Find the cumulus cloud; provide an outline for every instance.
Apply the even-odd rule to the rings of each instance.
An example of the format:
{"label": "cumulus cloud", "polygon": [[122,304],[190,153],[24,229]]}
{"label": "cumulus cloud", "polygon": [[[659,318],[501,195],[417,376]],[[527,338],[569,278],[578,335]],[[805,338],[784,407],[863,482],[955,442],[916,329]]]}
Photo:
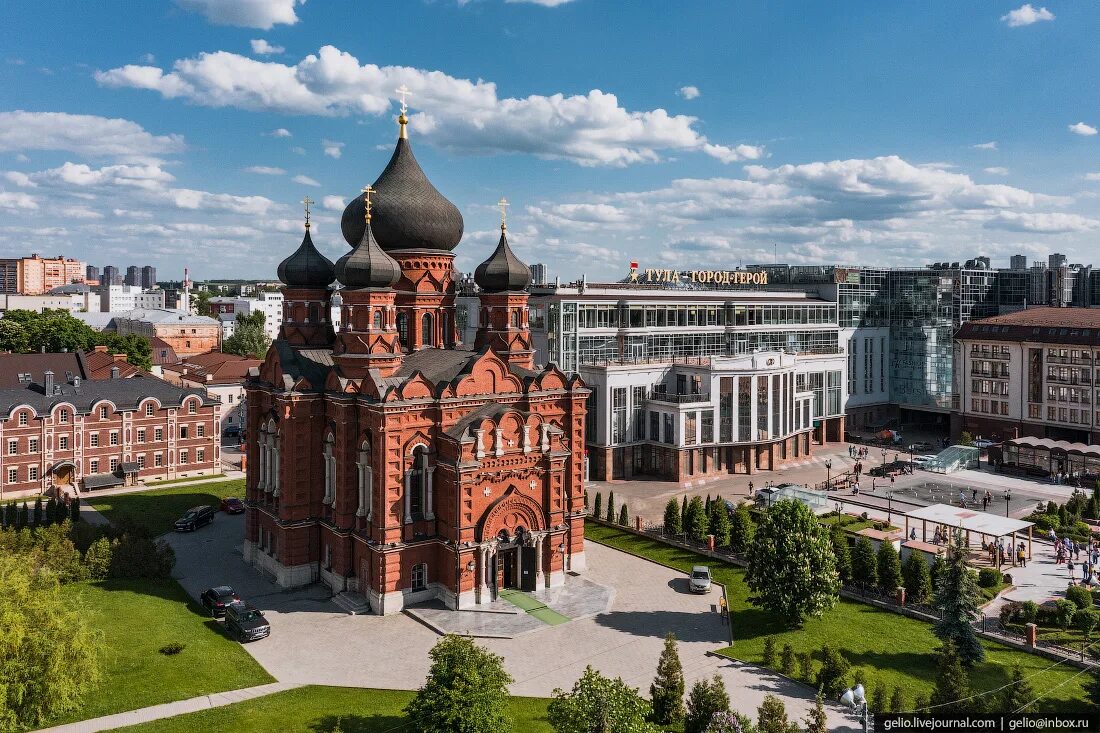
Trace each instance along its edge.
{"label": "cumulus cloud", "polygon": [[278,176],[283,175],[286,173],[285,169],[277,167],[267,166],[251,166],[244,169],[247,172],[262,175]]}
{"label": "cumulus cloud", "polygon": [[35,198],[28,194],[23,192],[14,192],[0,191],[0,209],[15,210],[37,210],[39,207]]}
{"label": "cumulus cloud", "polygon": [[302,185],[313,186],[317,187],[322,184],[314,179],[304,175],[299,174],[293,177],[293,181]]}
{"label": "cumulus cloud", "polygon": [[996,167],[989,167],[982,169],[987,173],[993,175],[1003,176],[1008,175],[1009,171],[1006,167],[994,166]]}
{"label": "cumulus cloud", "polygon": [[684,86],[679,89],[678,94],[683,98],[687,100],[692,100],[698,98],[701,94],[698,87],[689,85],[690,86]]}
{"label": "cumulus cloud", "polygon": [[306,150],[298,145],[294,147],[290,148],[290,152],[299,155],[306,155]]}
{"label": "cumulus cloud", "polygon": [[985,224],[987,228],[1011,231],[1047,234],[1054,234],[1089,231],[1100,227],[1100,221],[1074,214],[1055,212],[1017,212],[1007,211],[998,213]]}
{"label": "cumulus cloud", "polygon": [[998,150],[998,145],[997,141],[989,141],[986,142],[975,144],[971,146],[972,148],[986,150]]}
{"label": "cumulus cloud", "polygon": [[339,159],[342,155],[342,149],[346,144],[342,142],[326,140],[322,140],[323,154],[334,159]]}
{"label": "cumulus cloud", "polygon": [[48,112],[29,112],[19,110],[10,112],[0,112],[0,153],[31,150],[50,150],[70,152],[93,157],[111,157],[129,159],[149,159],[160,155],[181,152],[185,147],[183,137],[178,135],[154,135],[130,120],[89,115]]}
{"label": "cumulus cloud", "polygon": [[264,135],[277,138],[289,138],[293,135],[290,131],[285,128],[278,128],[267,133],[263,133]]}
{"label": "cumulus cloud", "polygon": [[1092,181],[1100,181],[1100,172],[1091,172],[1093,173],[1088,173],[1084,175],[1085,180]]}
{"label": "cumulus cloud", "polygon": [[518,153],[569,160],[584,166],[617,166],[657,161],[668,151],[697,151],[727,163],[764,158],[764,148],[753,145],[725,145],[710,140],[696,129],[697,117],[670,114],[663,109],[637,111],[624,108],[615,95],[594,89],[585,94],[532,95],[521,98],[501,98],[493,81],[459,79],[440,72],[404,67],[361,64],[356,57],[329,44],[294,65],[258,60],[222,50],[176,61],[169,72],[154,66],[125,66],[95,73],[95,78],[102,86],[148,89],[171,99],[182,99],[199,105],[291,114],[336,116],[353,115],[381,116],[392,112],[396,88],[405,85],[411,90],[415,109],[412,125],[417,133],[440,147],[473,154]]}
{"label": "cumulus cloud", "polygon": [[1092,136],[1096,135],[1098,131],[1096,127],[1090,125],[1083,122],[1079,122],[1074,124],[1069,124],[1068,129],[1073,133],[1082,136]]}
{"label": "cumulus cloud", "polygon": [[330,211],[343,211],[346,205],[345,201],[340,196],[332,195],[327,195],[322,198],[321,204],[323,209]]}
{"label": "cumulus cloud", "polygon": [[187,10],[200,13],[213,24],[255,28],[269,30],[276,24],[293,25],[299,21],[294,7],[304,4],[305,0],[176,0],[177,5]]}
{"label": "cumulus cloud", "polygon": [[250,42],[252,52],[257,55],[268,55],[281,54],[285,52],[285,47],[272,45],[264,39],[252,39]]}
{"label": "cumulus cloud", "polygon": [[1008,13],[1000,18],[1010,27],[1018,27],[1027,26],[1042,21],[1053,21],[1056,16],[1045,7],[1035,8],[1030,4],[1025,4],[1020,7]]}

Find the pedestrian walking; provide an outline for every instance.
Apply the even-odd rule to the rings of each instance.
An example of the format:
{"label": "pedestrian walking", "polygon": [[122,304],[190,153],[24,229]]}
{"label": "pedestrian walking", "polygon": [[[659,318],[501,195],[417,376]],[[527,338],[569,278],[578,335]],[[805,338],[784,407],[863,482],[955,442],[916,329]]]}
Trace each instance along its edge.
{"label": "pedestrian walking", "polygon": [[976,488],[972,489],[972,502],[976,503],[977,499],[978,490],[979,489]]}
{"label": "pedestrian walking", "polygon": [[724,595],[719,598],[719,607],[720,613],[723,618],[726,618],[728,614],[727,603]]}
{"label": "pedestrian walking", "polygon": [[1024,544],[1020,543],[1016,551],[1017,559],[1017,563],[1022,567],[1026,568],[1026,554]]}
{"label": "pedestrian walking", "polygon": [[753,481],[750,480],[748,483],[749,497],[751,498],[753,495],[754,489],[754,485]]}
{"label": "pedestrian walking", "polygon": [[1068,570],[1071,584],[1076,584],[1075,577],[1075,566],[1072,560],[1069,560],[1067,563]]}

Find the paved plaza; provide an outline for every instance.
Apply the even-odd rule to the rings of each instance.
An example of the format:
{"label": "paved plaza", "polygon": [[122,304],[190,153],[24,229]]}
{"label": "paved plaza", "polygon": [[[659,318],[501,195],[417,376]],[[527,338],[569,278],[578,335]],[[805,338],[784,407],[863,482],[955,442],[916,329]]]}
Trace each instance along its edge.
{"label": "paved plaza", "polygon": [[[812,706],[814,691],[763,669],[708,654],[729,644],[727,627],[716,610],[719,589],[706,596],[689,594],[684,574],[591,542],[586,542],[588,569],[582,577],[589,582],[615,590],[606,611],[574,618],[565,624],[547,625],[512,638],[481,638],[479,643],[502,656],[513,679],[512,694],[546,697],[556,688],[570,688],[588,665],[648,692],[667,631],[677,635],[687,685],[716,673],[722,674],[735,709],[753,715],[767,692],[781,696],[793,720],[802,718]],[[440,636],[432,629],[405,613],[387,617],[347,615],[338,609],[323,586],[283,591],[243,562],[238,545],[243,531],[242,517],[221,517],[211,526],[194,533],[168,536],[177,554],[176,576],[194,598],[211,585],[227,583],[266,612],[272,627],[271,637],[245,647],[280,683],[415,689],[422,684],[428,669],[428,652]],[[838,707],[830,706],[830,730],[855,730],[855,722]]]}

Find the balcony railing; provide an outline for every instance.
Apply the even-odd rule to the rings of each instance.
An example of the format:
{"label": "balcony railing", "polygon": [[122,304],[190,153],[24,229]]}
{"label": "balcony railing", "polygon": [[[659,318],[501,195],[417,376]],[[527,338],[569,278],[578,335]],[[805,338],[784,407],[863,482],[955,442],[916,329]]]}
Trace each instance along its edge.
{"label": "balcony railing", "polygon": [[648,396],[648,400],[673,404],[685,404],[708,403],[712,400],[709,394],[680,394],[656,392],[650,392]]}

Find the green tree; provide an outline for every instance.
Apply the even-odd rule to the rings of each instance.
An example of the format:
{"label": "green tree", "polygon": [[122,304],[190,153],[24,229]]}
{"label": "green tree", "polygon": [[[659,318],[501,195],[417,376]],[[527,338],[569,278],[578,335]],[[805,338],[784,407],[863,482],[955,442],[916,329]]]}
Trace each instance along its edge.
{"label": "green tree", "polygon": [[547,709],[547,718],[556,733],[660,733],[658,728],[646,720],[652,712],[650,704],[620,678],[607,679],[589,665],[569,693],[556,688]]}
{"label": "green tree", "polygon": [[904,709],[904,699],[902,690],[900,686],[894,686],[890,698],[888,712],[902,712]]}
{"label": "green tree", "polygon": [[74,605],[72,598],[62,597],[57,580],[48,574],[35,571],[19,557],[0,554],[0,618],[4,618],[0,635],[0,731],[39,727],[48,720],[80,709],[85,697],[101,679],[101,660],[105,650],[101,636],[91,628],[83,608]]}
{"label": "green tree", "polygon": [[887,698],[885,686],[880,682],[874,685],[871,690],[870,700],[868,705],[871,713],[880,713],[885,712],[885,708],[887,704]]}
{"label": "green tree", "polygon": [[614,492],[610,491],[609,493],[605,519],[609,523],[613,523],[615,520],[614,507],[615,509]]}
{"label": "green tree", "polygon": [[70,502],[69,508],[70,514],[70,520],[74,524],[80,520],[80,500],[74,496]]}
{"label": "green tree", "polygon": [[867,587],[873,587],[877,585],[877,561],[872,544],[867,537],[862,536],[857,539],[851,558],[851,569],[853,581]]}
{"label": "green tree", "polygon": [[653,711],[652,721],[664,726],[677,724],[683,721],[685,713],[683,700],[685,689],[682,665],[678,655],[675,635],[670,632],[666,636],[664,648],[658,662],[656,677],[650,687],[650,695]]}
{"label": "green tree", "polygon": [[762,661],[764,666],[770,668],[774,668],[775,664],[775,640],[773,636],[767,636],[764,641],[762,656]]}
{"label": "green tree", "polygon": [[1096,627],[1098,622],[1098,615],[1096,611],[1090,608],[1077,610],[1074,616],[1074,622],[1084,635],[1087,641],[1091,641],[1091,634]]}
{"label": "green tree", "polygon": [[846,533],[837,525],[833,525],[830,534],[830,538],[833,549],[837,571],[842,583],[850,583],[852,578],[851,554]]}
{"label": "green tree", "polygon": [[790,722],[783,701],[774,695],[767,694],[758,709],[757,729],[761,733],[797,733],[798,729],[797,725]]}
{"label": "green tree", "polygon": [[264,329],[264,315],[261,310],[248,315],[237,313],[233,335],[226,339],[222,345],[222,352],[250,358],[263,358],[270,344]]}
{"label": "green tree", "polygon": [[893,594],[902,582],[900,558],[892,542],[884,541],[880,544],[877,560],[878,586],[883,593]]}
{"label": "green tree", "polygon": [[666,506],[664,514],[664,533],[668,536],[674,536],[680,534],[682,531],[681,514],[679,502],[674,498],[670,498]]}
{"label": "green tree", "polygon": [[93,542],[84,555],[84,562],[90,578],[100,580],[107,577],[111,564],[112,550],[110,541],[104,535]]}
{"label": "green tree", "polygon": [[732,515],[730,537],[730,546],[735,552],[744,553],[752,544],[756,528],[747,504],[739,504]]}
{"label": "green tree", "polygon": [[930,705],[936,707],[937,712],[952,714],[966,713],[968,709],[967,699],[970,695],[970,684],[969,677],[953,640],[948,638],[943,644],[937,655],[937,672],[934,689],[930,698]]}
{"label": "green tree", "polygon": [[793,648],[789,643],[785,643],[780,654],[779,672],[784,675],[790,677],[794,671],[795,656]]}
{"label": "green tree", "polygon": [[5,528],[12,528],[16,527],[17,521],[17,511],[15,502],[9,502],[4,508],[4,524]]}
{"label": "green tree", "polygon": [[823,693],[819,688],[815,700],[815,706],[803,720],[805,727],[806,733],[827,733],[828,727],[827,715],[823,703]]}
{"label": "green tree", "polygon": [[601,518],[602,514],[602,497],[601,492],[597,492],[594,501],[592,513],[592,516],[596,518]]}
{"label": "green tree", "polygon": [[730,702],[722,678],[716,673],[710,680],[705,679],[697,681],[693,686],[688,696],[684,725],[684,733],[704,733],[716,714],[724,713],[730,711]]}
{"label": "green tree", "polygon": [[618,524],[622,526],[629,526],[629,517],[627,505],[624,501],[621,507],[618,518]]}
{"label": "green tree", "polygon": [[36,496],[33,506],[33,526],[38,527],[43,525],[43,504],[41,496]]}
{"label": "green tree", "polygon": [[947,548],[946,566],[938,579],[934,599],[935,605],[943,615],[933,626],[933,632],[943,642],[953,642],[952,653],[957,655],[964,665],[969,666],[984,659],[985,651],[978,639],[971,624],[980,614],[979,606],[981,595],[974,575],[966,564],[965,550],[960,537],[957,533]]}
{"label": "green tree", "polygon": [[841,652],[826,644],[821,651],[821,666],[818,671],[816,683],[819,688],[824,690],[824,693],[830,697],[836,697],[846,688],[846,680],[851,665]]}
{"label": "green tree", "polygon": [[698,542],[702,542],[706,540],[708,525],[709,524],[703,500],[698,496],[693,496],[688,504],[687,521],[685,524],[685,529],[688,533],[690,538]]}
{"label": "green tree", "polygon": [[746,582],[753,595],[750,599],[754,604],[764,608],[792,626],[800,625],[807,616],[817,616],[836,604],[840,585],[831,543],[827,532],[807,506],[799,501],[784,500],[771,505],[757,529],[753,544],[749,548]]}
{"label": "green tree", "polygon": [[214,295],[213,290],[205,289],[195,290],[191,292],[191,305],[193,312],[202,315],[210,315],[209,299]]}
{"label": "green tree", "polygon": [[1012,671],[1010,684],[1002,690],[998,707],[1000,712],[1006,715],[1017,713],[1033,712],[1029,704],[1034,702],[1036,696],[1032,687],[1023,674],[1019,664],[1014,664]]}
{"label": "green tree", "polygon": [[685,495],[682,500],[681,509],[681,522],[682,532],[689,532],[688,516],[688,505],[689,507],[688,497]]}
{"label": "green tree", "polygon": [[17,528],[21,529],[29,526],[30,522],[30,513],[28,505],[25,501],[22,504],[18,518],[17,524]]}
{"label": "green tree", "polygon": [[731,522],[728,510],[723,500],[719,498],[712,502],[711,515],[708,529],[710,534],[714,535],[716,547],[725,547],[729,546],[731,539]]}
{"label": "green tree", "polygon": [[427,733],[491,733],[512,728],[507,713],[509,697],[507,686],[514,680],[504,669],[502,658],[477,646],[471,639],[447,634],[428,652],[432,662],[426,682],[404,709],[413,729]]}
{"label": "green tree", "polygon": [[10,310],[0,322],[0,350],[8,350],[18,353],[74,351],[87,351],[98,345],[107,346],[111,353],[126,354],[128,363],[146,370],[151,369],[151,349],[147,338],[134,334],[122,336],[113,333],[96,331],[67,311],[59,309],[48,309],[40,313],[24,310]]}
{"label": "green tree", "polygon": [[932,597],[932,583],[928,565],[921,552],[910,552],[903,569],[903,574],[908,600],[917,603],[925,603]]}
{"label": "green tree", "polygon": [[974,441],[973,435],[967,431],[961,431],[959,439],[959,444],[966,446],[972,445]]}

